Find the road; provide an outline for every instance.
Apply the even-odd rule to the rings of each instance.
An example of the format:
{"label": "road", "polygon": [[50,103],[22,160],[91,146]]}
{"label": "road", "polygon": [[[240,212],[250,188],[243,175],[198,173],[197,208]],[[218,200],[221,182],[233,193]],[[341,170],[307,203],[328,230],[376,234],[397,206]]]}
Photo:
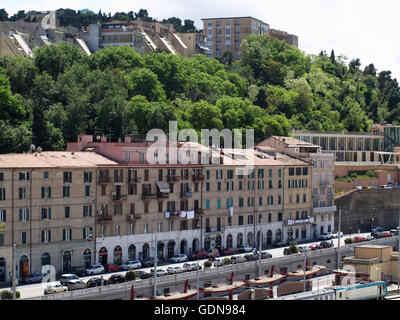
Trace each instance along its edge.
{"label": "road", "polygon": [[[25,299],[35,297],[42,296],[47,283],[38,283],[40,284],[21,285],[17,286],[17,290],[20,291],[20,297]],[[275,248],[264,250],[262,252],[267,252],[271,254],[273,258],[278,258],[283,256],[283,251],[285,247]],[[97,277],[103,276],[104,279],[108,279],[110,277],[115,274],[120,274],[125,275],[126,271],[122,271],[120,272],[108,273],[101,275],[94,275],[80,278],[85,282],[92,278]],[[159,266],[158,269],[165,269],[169,266],[178,266],[182,267],[184,263],[173,263],[165,265]],[[309,246],[314,244],[318,244],[322,241],[313,241],[304,244],[300,244],[300,246]],[[349,237],[349,235],[344,235],[341,239],[341,246],[345,246],[344,239]],[[138,269],[149,273],[152,268],[151,267]],[[229,258],[233,256],[244,256],[243,252],[242,254],[236,254],[229,256],[221,257],[221,259],[225,258],[225,257]],[[334,245],[336,248],[338,245],[338,239],[333,239]],[[363,233],[361,234],[352,234],[352,237],[359,235],[367,235],[371,233]],[[202,259],[204,260],[200,260],[201,267],[207,259]],[[4,288],[10,290],[12,288]],[[323,279],[321,283],[324,283]],[[315,279],[312,280],[315,281]]]}

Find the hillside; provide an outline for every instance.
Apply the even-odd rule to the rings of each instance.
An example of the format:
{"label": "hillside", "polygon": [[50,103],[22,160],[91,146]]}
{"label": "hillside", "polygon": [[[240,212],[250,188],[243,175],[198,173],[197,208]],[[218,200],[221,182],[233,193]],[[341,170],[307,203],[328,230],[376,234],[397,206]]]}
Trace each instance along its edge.
{"label": "hillside", "polygon": [[0,57],[0,153],[28,151],[31,142],[45,150],[63,150],[67,141],[75,141],[78,134],[111,135],[115,138],[135,133],[145,133],[154,127],[168,131],[168,120],[177,120],[179,129],[192,127],[198,131],[204,128],[254,129],[257,141],[264,139],[271,135],[287,135],[292,125],[298,129],[367,131],[372,123],[385,120],[391,123],[398,123],[400,96],[398,84],[389,71],[378,72],[372,64],[361,71],[358,58],[347,64],[343,57],[335,57],[334,52],[329,56],[322,52],[317,56],[306,55],[296,48],[266,36],[251,36],[242,43],[242,60],[235,61],[227,54],[219,61],[199,55],[191,58],[164,53],[154,53],[142,56],[129,47],[124,46],[102,49],[89,57],[80,52],[77,48],[66,44],[38,48],[33,59]]}

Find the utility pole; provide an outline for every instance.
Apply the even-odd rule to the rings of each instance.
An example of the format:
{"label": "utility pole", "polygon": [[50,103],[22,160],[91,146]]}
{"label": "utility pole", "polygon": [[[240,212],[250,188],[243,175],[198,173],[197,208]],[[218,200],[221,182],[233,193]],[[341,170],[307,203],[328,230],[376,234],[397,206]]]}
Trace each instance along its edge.
{"label": "utility pole", "polygon": [[197,292],[196,296],[197,300],[201,300],[199,298],[199,266],[200,268],[199,263],[199,258],[197,261],[197,270],[196,274],[197,286]]}
{"label": "utility pole", "polygon": [[153,231],[155,235],[154,255],[154,290],[153,295],[154,297],[157,296],[157,253],[157,232],[154,232],[154,228],[153,227]]}
{"label": "utility pole", "polygon": [[259,224],[260,226],[260,234],[259,245],[259,249],[258,266],[258,275],[260,278],[261,274],[261,254],[262,244],[261,246],[262,240],[262,229],[261,231],[262,223],[261,225],[262,217]]}
{"label": "utility pole", "polygon": [[13,252],[12,257],[13,255],[12,276],[12,286],[13,296],[13,300],[16,300],[16,245],[14,242],[13,247]]}
{"label": "utility pole", "polygon": [[339,209],[339,220],[338,229],[339,227],[338,234],[338,245],[337,262],[337,269],[340,269],[341,267],[341,258],[340,251],[341,233],[341,209]]}
{"label": "utility pole", "polygon": [[306,252],[304,249],[304,265],[303,263],[304,270],[303,289],[304,293],[306,290]]}
{"label": "utility pole", "polygon": [[[398,268],[399,272],[398,273],[398,291],[400,294],[400,235],[398,235],[398,251],[399,255],[398,262]],[[400,232],[400,208],[399,210],[399,234]]]}

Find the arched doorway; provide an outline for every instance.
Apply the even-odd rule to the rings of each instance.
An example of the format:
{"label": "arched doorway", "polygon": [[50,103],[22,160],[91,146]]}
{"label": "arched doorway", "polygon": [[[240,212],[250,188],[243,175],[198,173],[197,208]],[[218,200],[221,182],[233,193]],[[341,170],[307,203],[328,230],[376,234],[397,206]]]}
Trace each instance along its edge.
{"label": "arched doorway", "polygon": [[172,258],[175,254],[175,242],[174,240],[170,240],[168,243],[168,259]]}
{"label": "arched doorway", "polygon": [[281,229],[278,229],[275,234],[275,237],[277,242],[281,242],[282,238],[282,234]]}
{"label": "arched doorway", "polygon": [[145,259],[149,257],[150,255],[150,248],[148,243],[146,243],[143,245],[142,254],[142,258]]}
{"label": "arched doorway", "polygon": [[192,252],[194,252],[200,249],[199,246],[199,240],[200,239],[196,238],[194,240],[193,238],[192,245]]}
{"label": "arched doorway", "polygon": [[293,230],[290,226],[287,231],[287,237],[288,241],[292,241],[293,239]]}
{"label": "arched doorway", "polygon": [[271,245],[272,243],[272,232],[273,231],[269,230],[267,232],[267,245]]}
{"label": "arched doorway", "polygon": [[20,278],[24,278],[29,276],[29,261],[27,256],[25,255],[24,255],[20,258],[19,267],[19,276]]}
{"label": "arched doorway", "polygon": [[228,234],[227,238],[226,239],[226,247],[229,248],[233,248],[233,238],[231,234]]}
{"label": "arched doorway", "polygon": [[247,236],[247,245],[252,246],[253,246],[253,233],[251,232],[249,232]]}
{"label": "arched doorway", "polygon": [[133,244],[131,244],[128,248],[128,260],[131,261],[136,259],[136,246]]}
{"label": "arched doorway", "polygon": [[159,243],[158,241],[157,252],[157,258],[160,260],[164,260],[164,250],[165,246],[164,242],[160,241]]}
{"label": "arched doorway", "polygon": [[116,246],[114,249],[114,264],[119,265],[123,264],[122,263],[122,248],[120,246]]}
{"label": "arched doorway", "polygon": [[220,249],[222,245],[222,238],[219,234],[216,238],[216,247],[218,247]]}
{"label": "arched doorway", "polygon": [[0,258],[0,282],[6,281],[6,260],[4,258]]}
{"label": "arched doorway", "polygon": [[102,247],[99,252],[99,263],[103,264],[101,265],[106,265],[108,262],[108,252],[106,248],[104,247]]}
{"label": "arched doorway", "polygon": [[206,237],[204,241],[204,246],[205,250],[209,250],[211,247],[211,239],[208,237]]}
{"label": "arched doorway", "polygon": [[243,246],[243,234],[241,233],[240,232],[237,236],[237,247],[242,246]]}
{"label": "arched doorway", "polygon": [[184,239],[183,239],[180,244],[180,254],[187,254],[187,241]]}
{"label": "arched doorway", "polygon": [[[256,249],[258,250],[260,246],[260,240],[261,242],[261,247],[262,245],[262,235],[259,234],[262,232],[258,231],[257,233],[256,242]],[[261,236],[261,240],[260,238]]]}
{"label": "arched doorway", "polygon": [[62,267],[63,273],[69,273],[71,270],[71,252],[69,251],[64,251],[62,258]]}
{"label": "arched doorway", "polygon": [[299,229],[296,229],[295,234],[296,239],[299,239]]}
{"label": "arched doorway", "polygon": [[44,253],[41,258],[41,266],[51,265],[51,258],[49,254],[48,253]]}
{"label": "arched doorway", "polygon": [[83,261],[84,265],[86,268],[90,268],[90,267],[92,263],[92,254],[90,249],[85,249],[83,253]]}

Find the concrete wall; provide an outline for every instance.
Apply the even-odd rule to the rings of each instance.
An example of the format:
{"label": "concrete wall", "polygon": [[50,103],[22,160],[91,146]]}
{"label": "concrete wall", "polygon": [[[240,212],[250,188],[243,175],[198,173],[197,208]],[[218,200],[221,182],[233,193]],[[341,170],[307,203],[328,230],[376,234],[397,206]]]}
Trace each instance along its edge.
{"label": "concrete wall", "polygon": [[[359,230],[362,232],[369,232],[372,227],[380,226],[389,229],[396,228],[399,224],[400,196],[400,189],[378,189],[374,190],[358,190],[338,198],[335,201],[337,208],[342,210],[341,221],[341,231],[344,233],[355,233]],[[335,217],[335,230],[338,230],[339,214],[337,210]]]}

